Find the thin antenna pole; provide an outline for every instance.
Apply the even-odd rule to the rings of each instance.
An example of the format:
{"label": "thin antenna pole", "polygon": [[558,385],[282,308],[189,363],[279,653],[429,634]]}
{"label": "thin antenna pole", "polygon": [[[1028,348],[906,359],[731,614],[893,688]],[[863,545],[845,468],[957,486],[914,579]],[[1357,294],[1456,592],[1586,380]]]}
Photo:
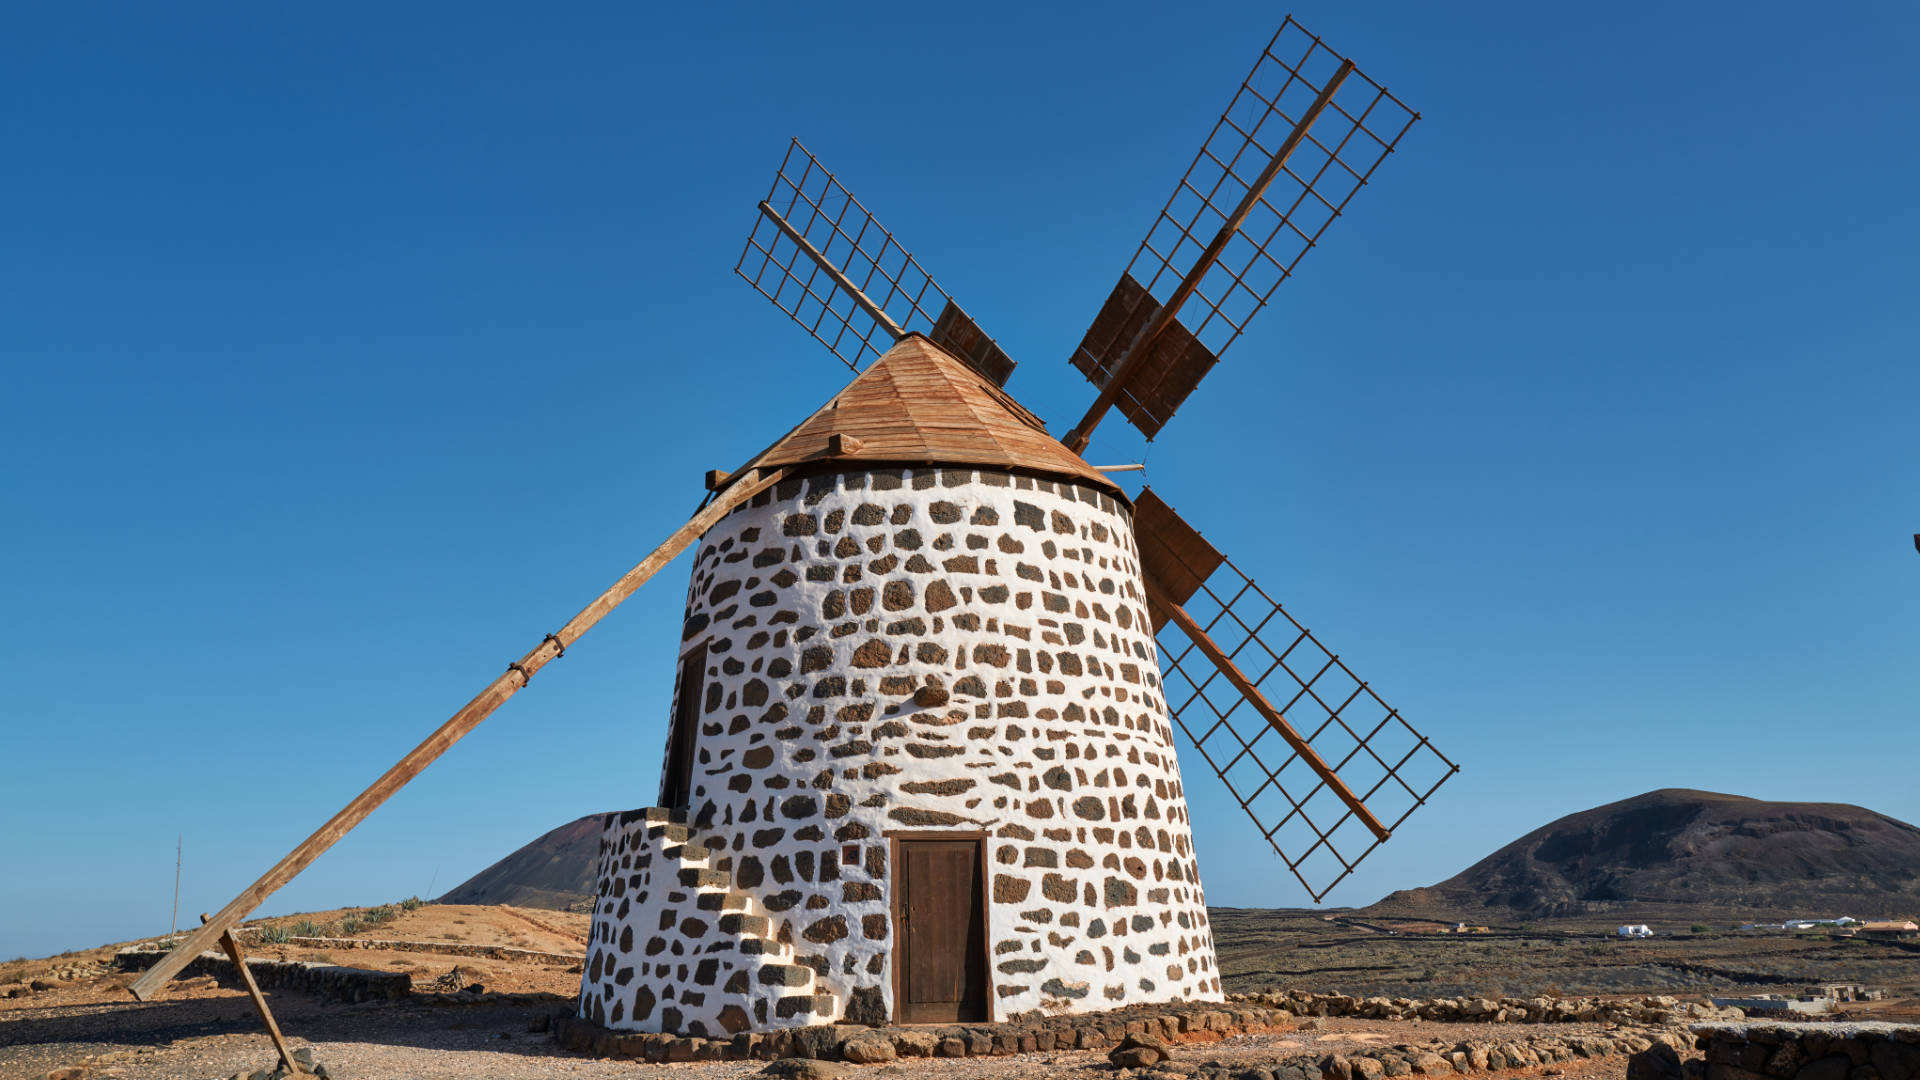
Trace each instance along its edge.
{"label": "thin antenna pole", "polygon": [[430,884],[426,894],[422,899],[431,902],[433,897],[434,886],[437,884],[437,875],[440,867],[437,864],[430,879]]}
{"label": "thin antenna pole", "polygon": [[1175,319],[1181,306],[1187,301],[1271,184],[1355,66],[1350,59],[1343,62],[1261,173],[1250,186],[1241,203],[1227,219],[1146,331],[1134,340],[1124,357],[1112,369],[1104,387],[1079,423],[1060,441],[1075,454],[1084,452],[1093,431],[1139,365],[1145,360],[1154,341]]}
{"label": "thin antenna pole", "polygon": [[176,846],[176,877],[173,896],[173,908],[170,923],[170,936],[177,932],[177,923],[179,888],[181,876],[181,872],[183,845],[183,834],[178,834]]}

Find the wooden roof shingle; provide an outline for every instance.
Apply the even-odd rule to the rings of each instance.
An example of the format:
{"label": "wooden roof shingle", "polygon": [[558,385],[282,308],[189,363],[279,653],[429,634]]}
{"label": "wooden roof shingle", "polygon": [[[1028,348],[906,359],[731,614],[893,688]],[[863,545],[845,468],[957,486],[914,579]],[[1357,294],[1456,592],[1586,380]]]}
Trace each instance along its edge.
{"label": "wooden roof shingle", "polygon": [[[1042,421],[969,365],[918,333],[903,338],[816,412],[739,470],[763,466],[808,465],[859,468],[862,464],[972,466],[1029,470],[1083,481],[1125,498],[1119,487],[1047,433]],[[832,453],[831,438],[842,436],[841,453]]]}

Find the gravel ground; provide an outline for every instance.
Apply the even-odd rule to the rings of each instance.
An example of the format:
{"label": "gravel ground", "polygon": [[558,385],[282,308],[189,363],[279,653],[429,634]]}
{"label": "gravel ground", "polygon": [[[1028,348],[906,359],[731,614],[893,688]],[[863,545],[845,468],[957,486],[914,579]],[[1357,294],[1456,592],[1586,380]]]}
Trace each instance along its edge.
{"label": "gravel ground", "polygon": [[[595,1060],[564,1054],[544,1035],[526,1033],[528,1019],[555,1007],[489,1003],[437,1006],[417,1001],[338,1006],[291,994],[275,996],[272,1007],[295,1047],[305,1045],[340,1080],[474,1078],[506,1080],[654,1076],[714,1080],[751,1076],[765,1066],[758,1061],[654,1066],[626,1060]],[[49,1005],[0,1013],[0,1080],[39,1080],[50,1068],[91,1064],[94,1077],[133,1080],[215,1080],[273,1064],[273,1051],[244,997],[217,989],[198,996],[145,1003]],[[1271,1063],[1280,1058],[1431,1040],[1514,1039],[1546,1032],[1538,1025],[1454,1024],[1327,1019],[1319,1029],[1251,1035],[1176,1048],[1175,1069],[1216,1062],[1238,1067]],[[972,1080],[1114,1076],[1102,1051],[1077,1051],[990,1058],[918,1060],[871,1067],[841,1066],[850,1075]],[[1622,1076],[1624,1057],[1503,1074],[1515,1078],[1541,1075],[1583,1080]],[[1553,1034],[1570,1035],[1602,1030],[1600,1025],[1552,1025]]]}

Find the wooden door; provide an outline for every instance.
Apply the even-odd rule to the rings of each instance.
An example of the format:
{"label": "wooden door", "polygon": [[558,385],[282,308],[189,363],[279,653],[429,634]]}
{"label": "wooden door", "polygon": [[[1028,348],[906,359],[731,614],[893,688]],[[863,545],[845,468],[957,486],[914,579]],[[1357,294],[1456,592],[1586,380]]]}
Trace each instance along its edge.
{"label": "wooden door", "polygon": [[897,931],[895,962],[896,1021],[910,1023],[987,1021],[988,980],[983,859],[984,837],[896,839],[893,892]]}
{"label": "wooden door", "polygon": [[661,788],[661,806],[671,809],[686,809],[690,798],[695,746],[703,692],[707,653],[707,646],[703,643],[682,657],[677,694]]}

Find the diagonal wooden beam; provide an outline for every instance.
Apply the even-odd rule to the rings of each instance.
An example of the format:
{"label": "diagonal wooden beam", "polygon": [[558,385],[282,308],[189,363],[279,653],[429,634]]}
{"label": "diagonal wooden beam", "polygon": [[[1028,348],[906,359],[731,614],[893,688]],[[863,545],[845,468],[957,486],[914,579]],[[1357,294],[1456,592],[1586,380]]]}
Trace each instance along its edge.
{"label": "diagonal wooden beam", "polygon": [[519,690],[537,673],[728,513],[788,475],[785,469],[754,469],[733,480],[708,505],[560,629],[522,657],[377,780],[131,985],[134,998],[147,1001],[191,960],[304,869]]}
{"label": "diagonal wooden beam", "polygon": [[1382,842],[1392,834],[1298,732],[1257,686],[1179,604],[1171,602],[1156,592],[1152,584],[1148,582],[1149,605],[1154,611],[1176,624],[1215,665],[1226,678],[1365,826]]}

